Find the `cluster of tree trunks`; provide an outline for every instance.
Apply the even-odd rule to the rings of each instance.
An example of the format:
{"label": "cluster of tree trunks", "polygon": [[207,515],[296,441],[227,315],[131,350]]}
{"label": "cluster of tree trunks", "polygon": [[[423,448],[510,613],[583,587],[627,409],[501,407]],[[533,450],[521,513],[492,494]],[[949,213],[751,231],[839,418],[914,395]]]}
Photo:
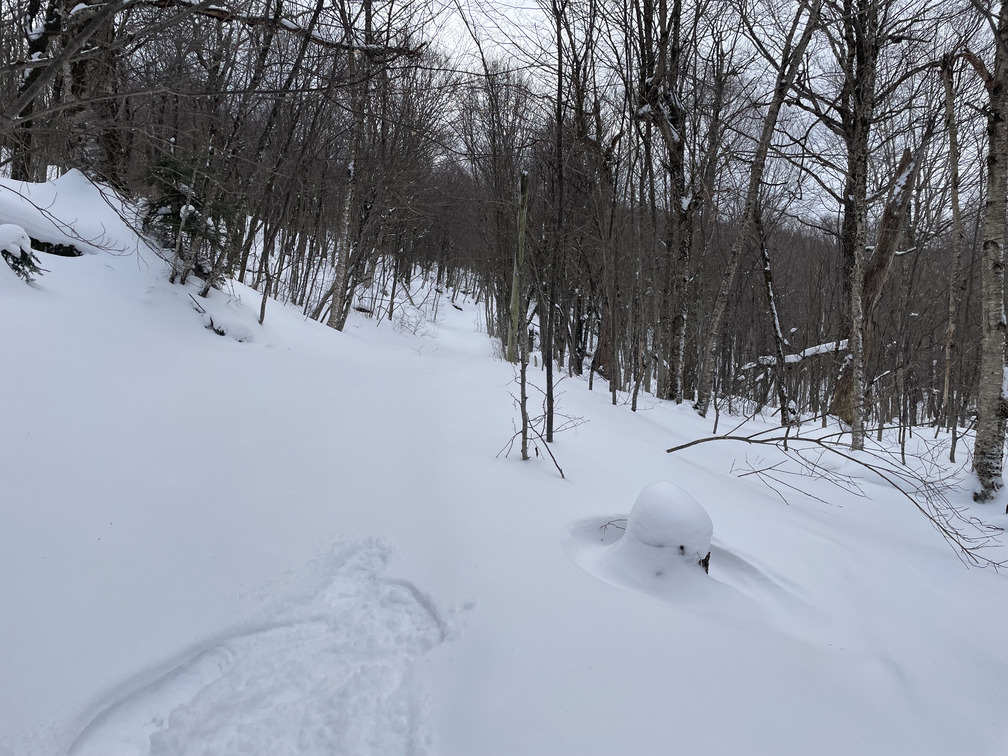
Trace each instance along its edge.
{"label": "cluster of tree trunks", "polygon": [[[1004,249],[1008,131],[1004,120],[1008,58],[1008,7],[926,0],[912,8],[889,0],[821,0],[733,5],[701,0],[540,0],[544,33],[508,38],[454,6],[395,0],[184,2],[180,0],[12,0],[1,7],[0,169],[19,181],[40,179],[76,167],[138,202],[145,232],[166,251],[175,281],[199,276],[203,295],[229,275],[260,290],[262,320],[270,297],[286,299],[339,330],[353,307],[390,320],[416,276],[483,298],[486,327],[508,358],[524,363],[526,323],[543,358],[545,439],[553,440],[556,372],[604,378],[613,401],[637,402],[640,392],[694,405],[698,412],[775,410],[782,424],[832,413],[849,425],[854,449],[872,429],[894,424],[904,433],[925,422],[958,431],[975,416],[978,499],[990,498],[1001,486],[1006,415]],[[462,20],[478,53],[475,68],[439,49],[436,32],[449,13]]]}

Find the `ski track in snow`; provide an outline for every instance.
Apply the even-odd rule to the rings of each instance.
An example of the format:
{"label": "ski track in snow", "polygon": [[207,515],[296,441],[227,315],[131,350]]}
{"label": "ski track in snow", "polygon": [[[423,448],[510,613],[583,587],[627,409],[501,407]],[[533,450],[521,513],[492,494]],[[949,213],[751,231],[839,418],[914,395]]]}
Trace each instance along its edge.
{"label": "ski track in snow", "polygon": [[301,585],[266,611],[266,622],[198,645],[182,656],[182,662],[152,682],[133,684],[133,691],[107,706],[85,726],[68,751],[71,756],[195,756],[199,754],[344,754],[356,756],[429,753],[431,742],[426,727],[422,694],[411,676],[414,660],[448,638],[447,628],[430,599],[410,583],[381,576],[390,559],[390,548],[379,541],[365,541],[337,548],[327,557],[311,564],[307,575],[294,576]]}

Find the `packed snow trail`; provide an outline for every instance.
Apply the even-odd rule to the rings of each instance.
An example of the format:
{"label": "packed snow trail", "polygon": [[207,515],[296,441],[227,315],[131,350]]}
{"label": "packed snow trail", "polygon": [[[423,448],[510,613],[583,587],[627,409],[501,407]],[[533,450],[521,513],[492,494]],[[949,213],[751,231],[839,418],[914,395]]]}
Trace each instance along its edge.
{"label": "packed snow trail", "polygon": [[173,669],[112,703],[86,725],[70,749],[71,756],[193,756],[197,754],[288,754],[407,755],[428,753],[430,741],[424,722],[422,697],[411,676],[414,659],[445,640],[446,628],[430,601],[409,583],[381,576],[389,560],[389,548],[380,542],[366,541],[340,547],[312,565],[304,587],[269,610],[261,624],[193,647]]}

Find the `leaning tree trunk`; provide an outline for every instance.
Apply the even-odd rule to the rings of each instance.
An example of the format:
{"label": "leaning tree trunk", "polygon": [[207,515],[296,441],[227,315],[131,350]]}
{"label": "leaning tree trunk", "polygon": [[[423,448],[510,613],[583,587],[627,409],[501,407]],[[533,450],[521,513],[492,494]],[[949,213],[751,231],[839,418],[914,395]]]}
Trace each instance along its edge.
{"label": "leaning tree trunk", "polygon": [[810,6],[805,27],[800,37],[792,48],[801,18],[801,9],[797,12],[792,24],[776,79],[773,96],[764,117],[762,132],[753,157],[740,227],[732,246],[707,330],[707,341],[703,351],[702,368],[698,383],[697,399],[694,407],[701,416],[706,416],[712,398],[715,369],[715,356],[720,339],[720,331],[730,292],[743,252],[751,246],[759,209],[758,200],[768,155],[780,111],[796,77],[806,49],[818,25],[821,0]]}

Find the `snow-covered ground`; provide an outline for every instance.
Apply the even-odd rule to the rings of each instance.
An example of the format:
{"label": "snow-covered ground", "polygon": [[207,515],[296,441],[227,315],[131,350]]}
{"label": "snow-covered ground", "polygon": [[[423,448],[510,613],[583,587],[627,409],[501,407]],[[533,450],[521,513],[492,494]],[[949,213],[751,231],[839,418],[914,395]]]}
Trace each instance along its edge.
{"label": "snow-covered ground", "polygon": [[[29,187],[34,207],[0,186],[0,223],[18,223],[39,239],[74,242],[90,253],[78,258],[41,256],[48,273],[30,288],[0,266],[0,743],[0,753],[13,756],[175,754],[425,754],[449,756],[709,754],[1003,754],[1008,752],[1008,575],[966,568],[913,505],[849,462],[828,465],[856,478],[865,496],[783,466],[777,492],[747,472],[783,461],[777,449],[719,442],[668,455],[664,449],[711,433],[711,424],[686,408],[645,399],[636,414],[575,378],[561,383],[560,412],[581,421],[552,445],[566,480],[543,453],[528,462],[498,454],[513,433],[513,368],[497,360],[477,323],[482,307],[462,297],[416,336],[356,315],[341,335],[272,302],[260,328],[257,293],[236,284],[194,307],[195,288],[168,285],[163,264],[77,173],[49,186]],[[674,558],[663,570],[657,533],[670,524],[653,492],[679,492],[708,513],[714,529],[709,576]],[[1003,526],[1002,505],[973,506],[966,481],[951,501]],[[657,480],[629,522],[623,522],[643,490]],[[209,316],[227,335],[206,329]],[[55,231],[48,214],[70,227]]]}

